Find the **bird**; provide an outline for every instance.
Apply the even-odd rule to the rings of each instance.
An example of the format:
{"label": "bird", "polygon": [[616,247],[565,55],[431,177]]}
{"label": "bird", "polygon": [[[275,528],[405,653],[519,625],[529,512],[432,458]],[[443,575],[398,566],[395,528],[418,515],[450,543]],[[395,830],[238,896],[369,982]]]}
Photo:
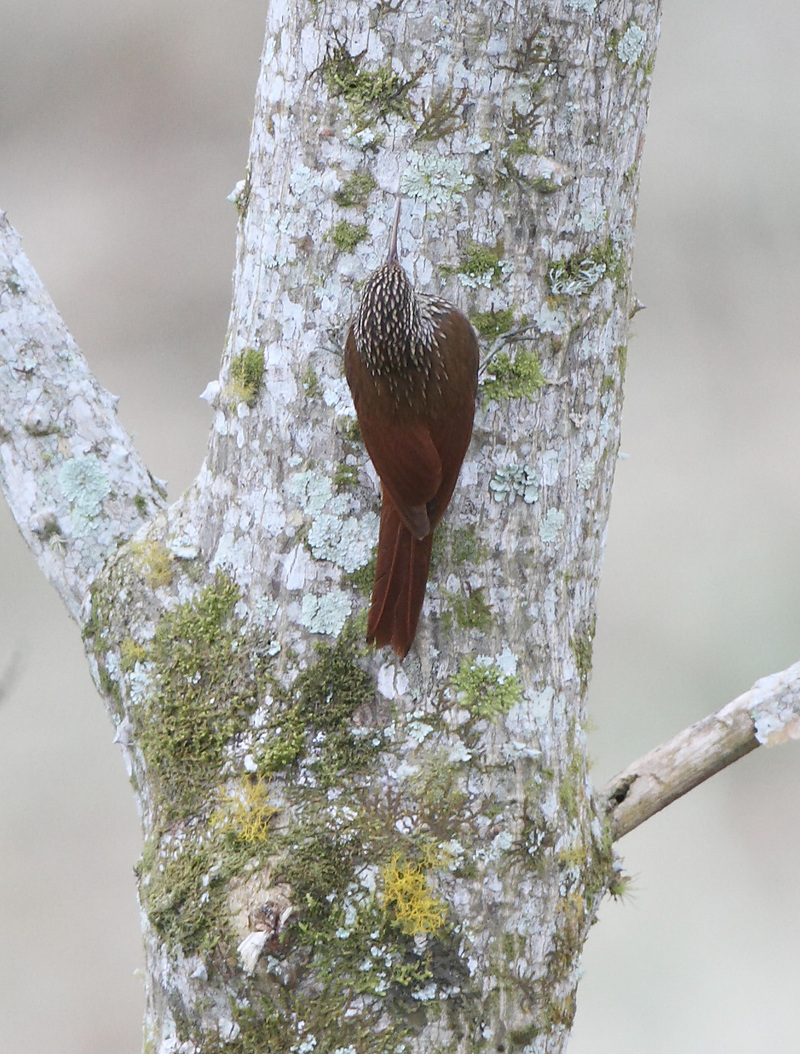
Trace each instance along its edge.
{"label": "bird", "polygon": [[478,376],[479,350],[476,335],[467,317],[447,300],[415,290],[398,257],[398,233],[402,198],[398,198],[386,261],[367,277],[345,341],[345,372],[365,447],[381,483],[382,502],[375,576],[367,624],[367,641],[379,648],[390,645],[400,659],[405,658],[415,638],[428,578],[433,537],[450,501],[472,434]]}

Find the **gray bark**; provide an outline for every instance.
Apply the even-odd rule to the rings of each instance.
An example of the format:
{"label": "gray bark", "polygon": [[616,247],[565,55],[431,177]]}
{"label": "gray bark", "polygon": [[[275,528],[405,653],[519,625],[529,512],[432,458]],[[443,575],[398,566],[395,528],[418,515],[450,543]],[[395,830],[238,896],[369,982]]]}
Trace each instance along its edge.
{"label": "gray bark", "polygon": [[[554,0],[539,5],[271,5],[246,178],[235,194],[241,214],[232,312],[219,382],[206,393],[217,411],[206,460],[190,492],[168,509],[25,261],[12,232],[4,226],[3,360],[2,464],[5,487],[23,532],[84,631],[89,662],[118,731],[140,807],[146,842],[138,870],[148,974],[146,1049],[163,1054],[214,1051],[563,1051],[574,1011],[580,952],[600,900],[614,880],[610,828],[591,797],[582,730],[601,556],[618,443],[628,319],[635,304],[629,281],[639,162],[658,27],[658,5]],[[359,283],[381,258],[397,189],[408,199],[401,226],[401,257],[418,288],[447,296],[468,312],[487,341],[487,360],[474,438],[442,536],[417,643],[404,664],[361,644],[378,497],[342,376],[340,347]]]}

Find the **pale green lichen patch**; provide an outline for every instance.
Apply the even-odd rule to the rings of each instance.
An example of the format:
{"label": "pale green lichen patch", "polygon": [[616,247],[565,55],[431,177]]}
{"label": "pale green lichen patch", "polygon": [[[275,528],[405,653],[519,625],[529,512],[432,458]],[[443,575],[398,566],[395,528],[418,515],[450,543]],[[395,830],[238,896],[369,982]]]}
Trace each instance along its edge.
{"label": "pale green lichen patch", "polygon": [[352,603],[349,594],[341,590],[336,589],[319,596],[308,593],[304,595],[301,604],[300,623],[313,634],[336,635],[341,632],[352,611]]}
{"label": "pale green lichen patch", "polygon": [[373,513],[367,513],[359,519],[354,516],[342,516],[331,513],[320,513],[313,521],[307,535],[308,544],[316,559],[329,560],[337,564],[347,572],[351,573],[362,567],[370,560],[378,529],[378,517]]}
{"label": "pale green lichen patch", "polygon": [[647,38],[645,31],[635,23],[631,23],[619,40],[616,46],[616,54],[620,61],[627,65],[632,65],[638,62],[641,57]]}
{"label": "pale green lichen patch", "polygon": [[497,662],[489,657],[479,656],[474,659],[463,657],[457,673],[451,680],[450,685],[458,694],[463,705],[475,715],[481,717],[494,717],[506,713],[522,699],[523,692],[521,683],[515,674],[507,671]]}
{"label": "pale green lichen patch", "polygon": [[489,363],[486,370],[486,376],[481,385],[481,391],[485,401],[499,401],[515,398],[532,398],[546,383],[538,355],[518,347],[513,359],[507,352],[499,352]]}
{"label": "pale green lichen patch", "polygon": [[541,483],[541,476],[533,467],[527,464],[512,464],[507,466],[501,466],[494,473],[489,483],[489,488],[495,501],[499,503],[506,502],[513,504],[518,496],[527,504],[533,504],[538,500]]}
{"label": "pale green lichen patch", "polygon": [[556,298],[552,298],[552,302],[544,301],[538,311],[534,314],[533,320],[540,333],[548,333],[561,336],[569,330],[569,324],[566,314]]}
{"label": "pale green lichen patch", "polygon": [[559,542],[566,520],[566,516],[562,509],[549,508],[539,522],[538,533],[542,542],[546,544],[554,544]]}
{"label": "pale green lichen patch", "polygon": [[474,177],[464,169],[464,164],[460,157],[443,155],[433,152],[422,154],[409,150],[399,188],[403,194],[416,198],[437,209],[444,209],[461,200],[474,181]]}
{"label": "pale green lichen patch", "polygon": [[[305,538],[314,559],[331,561],[348,573],[356,572],[371,560],[378,533],[378,518],[375,513],[367,512],[358,517],[349,514],[352,500],[344,485],[345,479],[338,467],[333,479],[321,473],[308,471],[293,474],[289,480],[289,489],[296,497],[303,511],[312,520]],[[303,624],[315,632],[339,632],[343,623],[343,619],[334,630],[318,628],[323,621],[327,626],[332,618],[334,624],[347,606],[344,618],[349,614],[349,608],[335,590],[330,590],[325,596],[304,598]],[[347,475],[347,479],[355,481],[354,468]]]}
{"label": "pale green lichen patch", "polygon": [[70,503],[73,532],[77,538],[84,536],[91,530],[91,520],[100,513],[103,501],[111,494],[111,484],[99,458],[94,455],[89,455],[73,458],[65,462],[58,473],[58,481],[64,495]]}
{"label": "pale green lichen patch", "polygon": [[584,491],[588,490],[595,476],[597,469],[597,459],[592,456],[587,456],[581,460],[577,467],[575,474],[576,481],[578,488]]}
{"label": "pale green lichen patch", "polygon": [[264,363],[264,354],[262,350],[253,348],[247,348],[232,359],[230,367],[230,378],[224,393],[230,405],[234,407],[240,403],[244,403],[252,407],[255,403],[263,383]]}

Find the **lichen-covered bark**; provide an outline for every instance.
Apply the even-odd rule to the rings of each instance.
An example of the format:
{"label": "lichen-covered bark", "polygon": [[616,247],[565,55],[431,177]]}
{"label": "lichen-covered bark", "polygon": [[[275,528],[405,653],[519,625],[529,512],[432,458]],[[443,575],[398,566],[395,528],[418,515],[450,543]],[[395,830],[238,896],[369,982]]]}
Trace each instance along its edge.
{"label": "lichen-covered bark", "polygon": [[[192,490],[113,556],[99,552],[85,641],[95,675],[109,703],[142,809],[147,845],[138,869],[148,968],[147,1050],[165,1054],[212,1051],[353,1054],[564,1050],[573,1017],[580,950],[611,877],[610,837],[592,803],[581,727],[594,628],[596,591],[618,442],[628,323],[634,301],[629,282],[638,167],[657,32],[658,4],[569,0],[534,3],[275,3],[270,5],[247,175],[233,195],[241,214],[232,312],[220,381],[206,392],[216,414],[208,456]],[[473,443],[439,541],[418,640],[405,662],[367,652],[362,642],[379,498],[342,375],[342,337],[362,280],[382,256],[397,191],[406,197],[400,236],[401,258],[418,288],[447,296],[468,313],[485,342],[486,363]]]}
{"label": "lichen-covered bark", "polygon": [[79,618],[88,587],[111,552],[164,503],[164,487],[149,474],[117,418],[115,398],[99,386],[22,249],[19,236],[0,211],[0,471],[0,481],[17,524],[43,570],[59,592],[73,617]]}

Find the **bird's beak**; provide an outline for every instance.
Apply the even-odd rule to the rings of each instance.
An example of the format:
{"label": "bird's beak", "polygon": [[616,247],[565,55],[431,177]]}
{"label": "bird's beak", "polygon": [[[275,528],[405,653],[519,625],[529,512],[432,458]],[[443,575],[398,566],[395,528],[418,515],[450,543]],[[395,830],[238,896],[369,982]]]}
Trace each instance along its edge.
{"label": "bird's beak", "polygon": [[402,199],[398,197],[395,214],[392,227],[388,252],[386,262],[386,266],[392,265],[398,262],[397,249],[397,241]]}

